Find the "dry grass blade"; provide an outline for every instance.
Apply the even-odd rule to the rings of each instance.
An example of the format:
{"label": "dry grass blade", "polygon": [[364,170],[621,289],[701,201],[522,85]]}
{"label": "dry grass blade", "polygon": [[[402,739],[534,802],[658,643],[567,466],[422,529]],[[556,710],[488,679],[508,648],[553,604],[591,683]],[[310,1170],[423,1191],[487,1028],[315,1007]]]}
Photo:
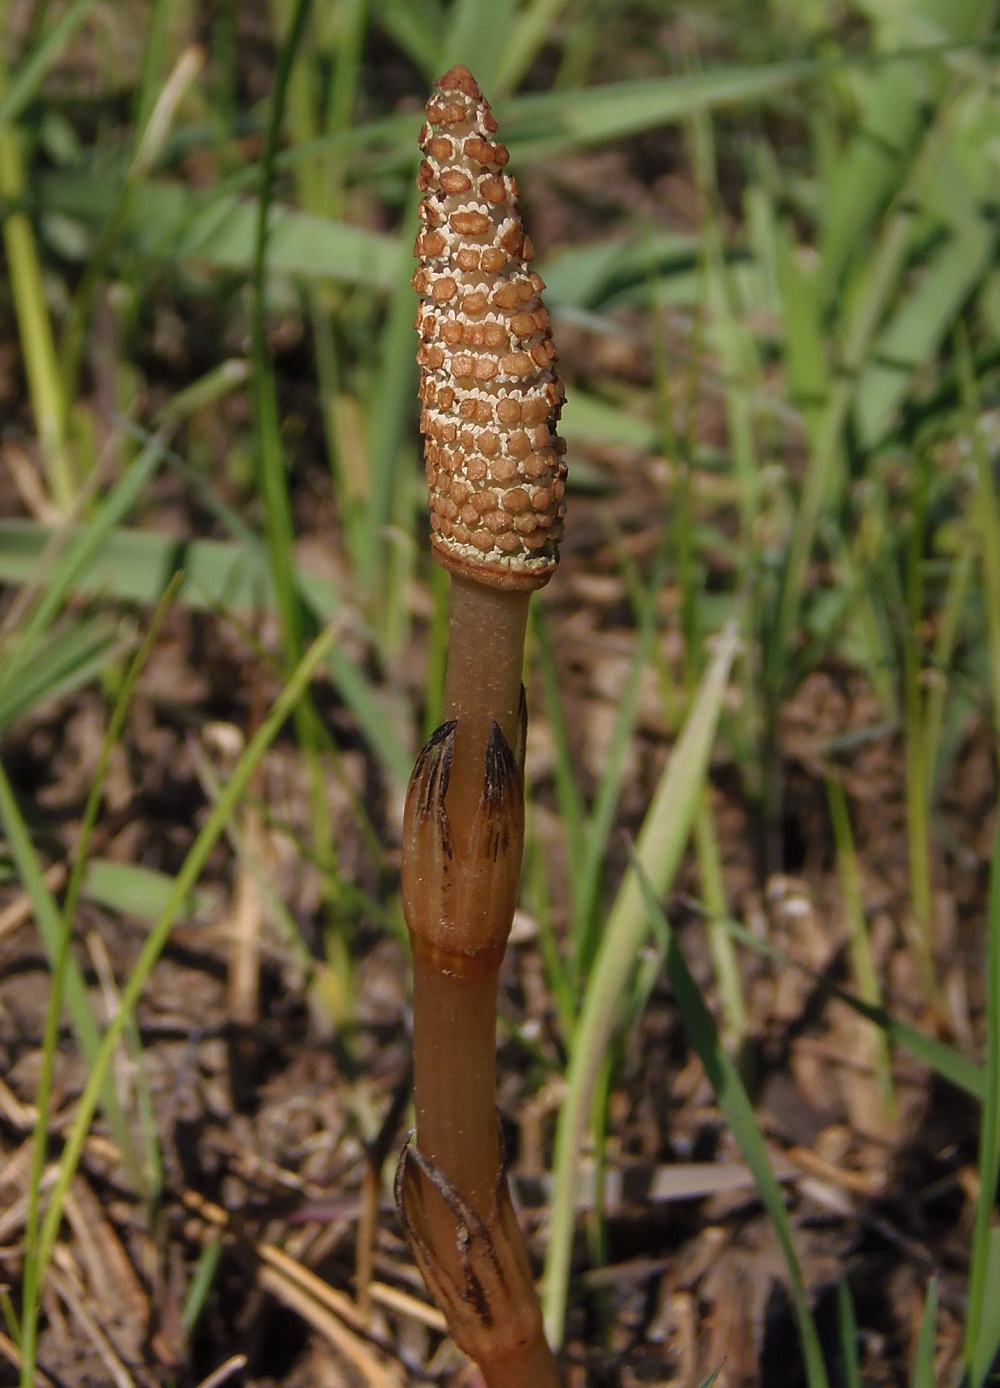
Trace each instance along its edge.
{"label": "dry grass blade", "polygon": [[94,1304],[102,1325],[120,1352],[134,1362],[141,1359],[144,1334],[150,1318],[150,1306],[135,1269],[96,1195],[87,1182],[79,1175],[67,1195],[64,1207],[67,1221],[75,1238],[75,1252],[83,1266],[88,1294]]}
{"label": "dry grass blade", "polygon": [[[17,1346],[4,1332],[0,1331],[0,1353],[15,1369],[20,1370],[22,1363],[22,1356]],[[39,1388],[57,1388],[52,1379],[44,1372],[36,1366],[35,1375],[35,1381]]]}
{"label": "dry grass blade", "polygon": [[259,1276],[260,1286],[302,1317],[336,1349],[362,1376],[370,1388],[401,1388],[401,1380],[386,1370],[358,1334],[336,1315],[315,1300],[302,1286],[299,1279],[291,1280],[282,1269],[272,1265],[263,1267]]}
{"label": "dry grass blade", "polygon": [[237,1354],[228,1359],[199,1384],[197,1388],[221,1388],[221,1385],[238,1373],[246,1366],[247,1358],[246,1354]]}
{"label": "dry grass blade", "polygon": [[[228,986],[229,996],[229,1013],[235,1025],[251,1029],[258,1020],[259,1007],[261,940],[264,912],[262,894],[254,875],[245,861],[241,858],[237,865],[236,886],[231,913]],[[249,808],[244,816],[243,831],[248,849],[255,854],[262,845],[264,830],[259,813]]]}
{"label": "dry grass blade", "polygon": [[20,1133],[29,1131],[37,1119],[37,1111],[34,1106],[22,1103],[4,1081],[0,1078],[0,1114]]}
{"label": "dry grass blade", "polygon": [[[28,1184],[32,1153],[31,1142],[21,1145],[0,1171],[0,1189],[8,1193],[4,1201],[4,1208],[0,1216],[0,1244],[10,1238],[14,1232],[23,1228],[27,1217],[29,1203],[26,1188]],[[57,1167],[53,1164],[45,1169],[40,1185],[40,1193],[44,1194],[50,1189],[57,1175]]]}
{"label": "dry grass blade", "polygon": [[[367,1330],[367,1318],[349,1296],[328,1284],[302,1264],[271,1243],[249,1240],[259,1260],[288,1282],[292,1282],[306,1294],[359,1332]],[[383,1283],[373,1282],[370,1289],[373,1301],[438,1330],[443,1329],[443,1322],[439,1312],[402,1292]],[[216,1229],[224,1230],[232,1228],[232,1222],[224,1210],[193,1191],[185,1191],[182,1199],[186,1207]]]}
{"label": "dry grass blade", "polygon": [[[262,1265],[258,1279],[259,1285],[301,1316],[362,1374],[371,1388],[400,1388],[400,1381],[384,1367],[362,1337],[366,1332],[366,1319],[350,1297],[329,1285],[298,1261],[270,1243],[250,1240],[252,1246]],[[185,1206],[215,1229],[224,1230],[232,1226],[226,1211],[192,1191],[185,1191],[183,1197]]]}
{"label": "dry grass blade", "polygon": [[[29,894],[25,892],[18,895],[0,913],[0,940],[17,930],[32,919],[34,912],[34,906]],[[67,878],[67,867],[60,862],[50,866],[44,873],[42,879],[48,891],[53,894],[59,891]]]}
{"label": "dry grass blade", "polygon": [[[261,1261],[287,1282],[292,1282],[305,1294],[360,1333],[367,1329],[367,1318],[349,1296],[323,1281],[302,1264],[271,1243],[251,1241],[252,1247]],[[446,1325],[440,1312],[399,1289],[378,1281],[372,1281],[369,1286],[371,1300],[385,1309],[413,1320],[439,1333],[444,1333]],[[182,1198],[187,1208],[216,1230],[230,1229],[232,1222],[224,1210],[193,1191],[186,1191]]]}
{"label": "dry grass blade", "polygon": [[47,1272],[47,1282],[55,1290],[98,1355],[116,1388],[136,1388],[135,1381],[119,1357],[110,1341],[87,1306],[76,1266],[68,1251],[57,1245]]}
{"label": "dry grass blade", "polygon": [[385,1309],[406,1317],[417,1322],[438,1333],[445,1333],[447,1329],[445,1318],[437,1309],[390,1285],[380,1282],[374,1281],[368,1286],[371,1300]]}

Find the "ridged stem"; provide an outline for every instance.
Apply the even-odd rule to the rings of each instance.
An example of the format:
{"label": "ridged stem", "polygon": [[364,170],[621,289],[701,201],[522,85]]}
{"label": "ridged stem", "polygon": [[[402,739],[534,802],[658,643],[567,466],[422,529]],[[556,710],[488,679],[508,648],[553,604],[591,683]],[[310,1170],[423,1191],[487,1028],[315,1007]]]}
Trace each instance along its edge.
{"label": "ridged stem", "polygon": [[[461,964],[414,935],[414,1088],[418,1146],[425,1156],[448,1175],[469,1205],[485,1218],[493,1205],[499,1162],[495,1106],[496,1086],[495,1047],[496,1008],[502,952],[469,937],[463,942]],[[457,721],[445,803],[459,864],[482,799],[487,742],[495,722],[512,748],[518,744],[524,638],[530,593],[506,592],[453,575],[451,581],[450,630],[444,698],[445,719]],[[427,1212],[444,1248],[453,1241],[454,1221],[444,1202],[427,1192]]]}
{"label": "ridged stem", "polygon": [[530,593],[505,590],[470,581],[453,573],[451,583],[449,644],[444,694],[444,717],[457,720],[455,751],[451,771],[447,801],[449,815],[457,832],[470,822],[482,795],[484,755],[492,721],[497,724],[512,749],[518,743],[524,644]]}
{"label": "ridged stem", "polygon": [[[447,966],[448,960],[415,942],[413,963],[414,1047],[414,1086],[418,1145],[423,1153],[447,1174],[471,1207],[485,1219],[493,1204],[499,1161],[496,1112],[495,1037],[499,963],[493,956],[485,961],[484,972],[458,978]],[[453,1230],[452,1216],[445,1210],[449,1235]]]}
{"label": "ridged stem", "polygon": [[446,1314],[457,1342],[478,1362],[489,1388],[559,1388],[556,1361],[546,1341],[529,1261],[505,1185],[497,1126],[495,1038],[499,975],[512,918],[523,839],[523,719],[521,675],[529,593],[500,590],[453,575],[449,657],[445,688],[446,722],[421,754],[411,783],[404,832],[404,898],[414,954],[414,1087],[417,1124],[416,1147],[402,1163],[397,1186],[399,1209],[425,1278]]}

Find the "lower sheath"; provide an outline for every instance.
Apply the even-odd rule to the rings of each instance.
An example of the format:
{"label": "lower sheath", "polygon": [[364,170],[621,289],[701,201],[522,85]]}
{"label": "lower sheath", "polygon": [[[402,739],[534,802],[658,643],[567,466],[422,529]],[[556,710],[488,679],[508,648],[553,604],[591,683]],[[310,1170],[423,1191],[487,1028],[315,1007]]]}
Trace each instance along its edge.
{"label": "lower sheath", "polygon": [[[484,1223],[490,1248],[487,1272],[500,1265],[504,1270],[489,1317],[479,1324],[474,1306],[460,1307],[455,1321],[448,1317],[455,1337],[478,1363],[488,1388],[559,1388],[560,1380],[555,1359],[546,1341],[529,1261],[501,1174],[495,1101],[495,1023],[499,960],[479,975],[447,970],[443,961],[414,941],[414,1079],[418,1150],[443,1174]],[[435,1263],[455,1288],[468,1283],[455,1214],[433,1183],[421,1174],[422,1230]],[[464,1250],[473,1263],[483,1253],[474,1239]]]}

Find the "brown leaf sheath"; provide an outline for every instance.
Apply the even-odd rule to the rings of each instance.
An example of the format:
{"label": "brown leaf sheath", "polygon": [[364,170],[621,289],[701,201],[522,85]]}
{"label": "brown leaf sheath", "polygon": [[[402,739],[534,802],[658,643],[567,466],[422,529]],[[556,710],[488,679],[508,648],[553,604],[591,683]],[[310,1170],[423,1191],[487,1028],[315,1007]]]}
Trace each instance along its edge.
{"label": "brown leaf sheath", "polygon": [[535,252],[523,229],[515,180],[505,172],[508,150],[492,138],[497,128],[489,105],[468,69],[457,64],[437,82],[440,92],[429,100],[420,139],[424,157],[419,174],[421,228],[414,247],[420,263],[412,282],[422,300],[417,313],[422,418],[434,557],[455,574],[507,589],[531,590],[545,584],[556,567],[565,511],[565,445],[556,432],[564,395],[541,293],[545,282],[528,268]]}
{"label": "brown leaf sheath", "polygon": [[439,727],[420,754],[408,788],[404,814],[402,882],[404,913],[415,949],[419,947],[423,959],[457,979],[498,972],[505,951],[514,914],[523,847],[524,817],[523,782],[515,754],[495,722],[488,738],[480,797],[463,838],[457,842],[447,810],[447,796],[456,725],[453,720]]}

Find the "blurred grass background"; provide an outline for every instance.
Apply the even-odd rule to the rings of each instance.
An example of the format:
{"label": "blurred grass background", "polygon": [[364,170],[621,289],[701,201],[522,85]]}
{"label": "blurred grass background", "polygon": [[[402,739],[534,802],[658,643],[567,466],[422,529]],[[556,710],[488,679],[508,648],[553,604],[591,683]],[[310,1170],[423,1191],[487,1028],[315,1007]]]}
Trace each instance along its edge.
{"label": "blurred grass background", "polygon": [[[612,555],[619,627],[630,634],[598,775],[581,772],[560,660],[559,577],[534,613],[529,679],[547,738],[542,798],[559,815],[560,871],[540,830],[528,848],[524,887],[558,1033],[531,1082],[566,1081],[555,1145],[544,1293],[551,1336],[562,1341],[572,1265],[576,1165],[588,1131],[600,1148],[622,1050],[663,970],[782,1243],[810,1388],[832,1373],[753,1109],[755,1013],[745,987],[748,951],[775,947],[734,922],[716,801],[705,789],[711,755],[735,777],[752,826],[751,856],[760,883],[787,868],[785,719],[819,670],[850,671],[871,696],[864,725],[826,736],[819,713],[807,758],[823,790],[844,912],[850,1003],[875,1023],[866,1035],[887,1132],[897,1120],[892,1058],[901,1046],[982,1104],[961,1351],[949,1374],[979,1388],[1000,1346],[1000,1241],[994,1213],[1000,1134],[1000,892],[974,927],[970,1028],[954,1022],[936,904],[944,861],[960,872],[971,850],[950,840],[941,809],[973,729],[994,769],[1000,719],[999,280],[996,252],[1000,143],[996,7],[982,0],[755,0],[694,6],[585,0],[347,0],[231,6],[74,2],[6,5],[0,86],[2,484],[0,716],[5,877],[28,898],[52,972],[20,1293],[7,1300],[8,1333],[31,1377],[45,1279],[66,1195],[97,1107],[148,1210],[165,1200],[155,1116],[108,1080],[123,1041],[142,1070],[135,1007],[217,844],[254,875],[254,835],[275,826],[260,773],[266,750],[290,717],[303,816],[283,833],[319,882],[314,940],[258,871],[257,884],[318,1007],[343,1039],[355,1023],[359,940],[372,925],[400,934],[392,855],[400,792],[441,701],[447,587],[427,562],[410,283],[417,131],[430,82],[454,61],[468,62],[492,102],[521,184],[567,374],[571,483],[567,568],[582,574],[596,545]],[[217,623],[239,647],[253,691],[241,750],[204,767],[205,813],[172,867],[115,860],[96,847],[114,749],[128,740],[134,693],[177,611]],[[898,852],[908,876],[898,944],[912,966],[917,1004],[897,1016],[872,941],[852,817],[852,753],[887,737],[896,749],[906,801]],[[60,840],[23,775],[26,729],[95,688],[106,713],[89,790]],[[153,921],[107,1025],[73,943],[79,900]],[[652,687],[673,756],[650,801],[625,878],[608,864],[621,835],[642,698]],[[695,984],[660,909],[689,839],[712,976]],[[62,1149],[44,1143],[63,1006],[90,1074]],[[349,787],[356,831],[373,869],[360,881],[345,863],[326,789],[348,748],[364,749],[366,785]],[[845,1281],[836,1381],[860,1382],[858,1337]],[[933,1288],[911,1381],[935,1383]],[[660,486],[635,492],[643,523],[621,527],[632,471]],[[212,694],[194,718],[200,733],[212,721]],[[590,1257],[601,1261],[600,1221],[590,1229]]]}

